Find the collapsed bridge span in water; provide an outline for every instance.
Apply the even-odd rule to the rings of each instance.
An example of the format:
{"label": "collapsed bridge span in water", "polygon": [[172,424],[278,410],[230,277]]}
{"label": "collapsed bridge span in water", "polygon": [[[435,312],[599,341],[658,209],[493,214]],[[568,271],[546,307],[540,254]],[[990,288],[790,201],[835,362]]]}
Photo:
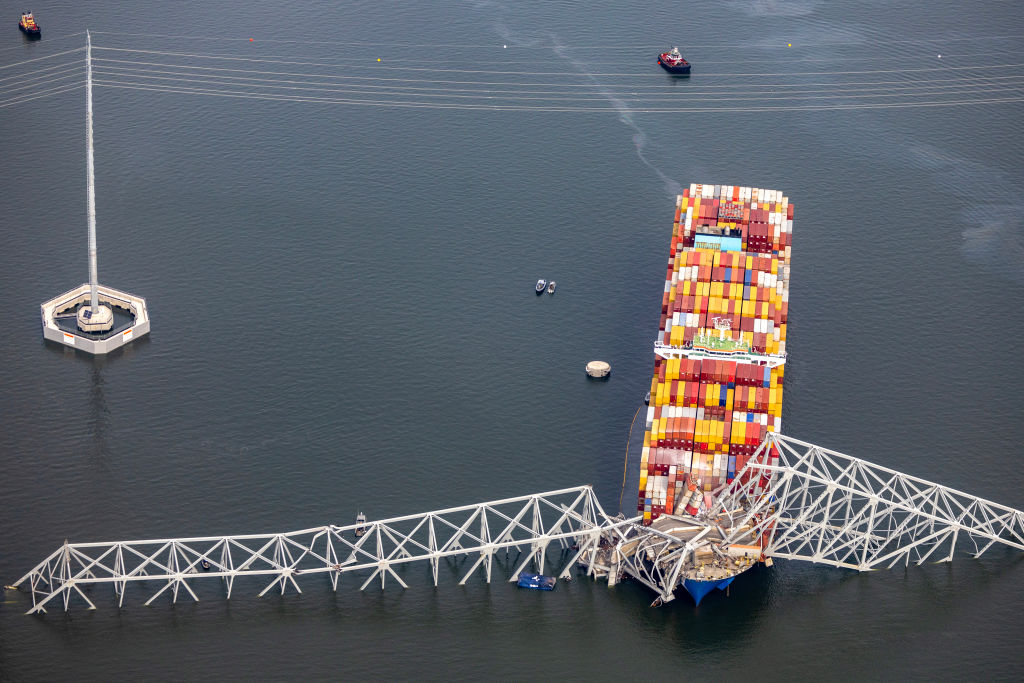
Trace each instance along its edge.
{"label": "collapsed bridge span in water", "polygon": [[[860,571],[935,560],[950,561],[957,550],[979,556],[996,543],[1024,550],[1024,512],[814,445],[773,433],[768,435],[731,486],[720,492],[713,507],[693,515],[663,515],[652,525],[604,513],[590,485],[360,524],[325,526],[285,533],[63,544],[13,585],[31,592],[31,613],[45,612],[50,603],[68,608],[74,597],[95,608],[88,589],[97,584],[112,585],[119,606],[124,604],[126,593],[142,584],[155,588],[146,605],[161,596],[197,598],[195,584],[220,580],[225,598],[231,598],[236,579],[262,579],[262,596],[274,589],[301,591],[300,582],[327,578],[335,591],[344,575],[362,573],[361,590],[379,579],[382,589],[389,575],[404,588],[409,587],[395,569],[408,563],[427,562],[437,586],[441,559],[468,556],[473,560],[458,582],[464,583],[477,573],[490,583],[495,555],[517,551],[511,581],[530,566],[543,573],[546,564],[557,563],[559,578],[570,579],[577,565],[590,576],[607,578],[610,585],[631,577],[656,592],[655,604],[671,601],[688,580],[706,581],[759,560],[778,558],[808,561]],[[355,537],[358,525],[367,533]]]}

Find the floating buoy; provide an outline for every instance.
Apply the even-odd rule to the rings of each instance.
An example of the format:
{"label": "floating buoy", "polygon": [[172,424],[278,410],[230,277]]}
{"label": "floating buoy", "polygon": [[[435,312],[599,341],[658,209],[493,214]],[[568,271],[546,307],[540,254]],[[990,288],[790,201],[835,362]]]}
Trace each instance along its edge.
{"label": "floating buoy", "polygon": [[786,46],[791,47],[792,47],[792,44],[790,43]]}
{"label": "floating buoy", "polygon": [[507,49],[507,44],[504,44],[503,47],[503,49]]}
{"label": "floating buoy", "polygon": [[382,61],[381,58],[377,58],[377,61],[380,62]]}
{"label": "floating buoy", "polygon": [[607,362],[601,361],[592,361],[587,364],[586,369],[587,374],[591,377],[598,378],[602,378],[608,376],[611,370],[611,366]]}
{"label": "floating buoy", "polygon": [[253,38],[249,38],[249,42],[253,42],[254,40]]}

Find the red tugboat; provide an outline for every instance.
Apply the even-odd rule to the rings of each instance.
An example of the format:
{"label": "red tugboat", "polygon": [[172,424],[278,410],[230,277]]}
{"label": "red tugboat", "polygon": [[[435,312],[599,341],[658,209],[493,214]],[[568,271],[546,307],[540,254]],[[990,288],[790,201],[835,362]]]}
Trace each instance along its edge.
{"label": "red tugboat", "polygon": [[41,38],[41,32],[39,26],[35,21],[31,11],[22,12],[18,25],[20,30],[30,38]]}
{"label": "red tugboat", "polygon": [[674,75],[689,75],[691,70],[691,66],[689,62],[682,57],[677,47],[673,47],[671,51],[659,55],[658,62],[665,70]]}

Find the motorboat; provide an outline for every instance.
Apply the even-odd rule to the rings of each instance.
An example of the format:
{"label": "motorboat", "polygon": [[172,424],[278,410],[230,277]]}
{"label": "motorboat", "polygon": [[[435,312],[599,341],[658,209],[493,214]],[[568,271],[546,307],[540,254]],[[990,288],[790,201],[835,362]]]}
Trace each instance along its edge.
{"label": "motorboat", "polygon": [[542,279],[539,279],[536,284],[535,289],[536,293],[539,294],[543,293],[547,284],[546,280]]}
{"label": "motorboat", "polygon": [[668,72],[675,75],[689,75],[691,71],[691,66],[689,62],[682,57],[677,47],[673,47],[671,51],[663,53],[658,56],[658,63]]}
{"label": "motorboat", "polygon": [[365,525],[366,521],[366,517],[362,511],[357,514],[356,521],[357,525],[354,530],[354,533],[357,538],[362,536],[366,533],[367,529]]}
{"label": "motorboat", "polygon": [[553,280],[548,283],[547,288],[547,292],[550,294],[554,294],[556,289],[556,282]]}
{"label": "motorboat", "polygon": [[27,36],[31,38],[37,38],[41,37],[41,32],[40,28],[36,22],[31,11],[26,11],[21,14],[18,25],[20,30]]}

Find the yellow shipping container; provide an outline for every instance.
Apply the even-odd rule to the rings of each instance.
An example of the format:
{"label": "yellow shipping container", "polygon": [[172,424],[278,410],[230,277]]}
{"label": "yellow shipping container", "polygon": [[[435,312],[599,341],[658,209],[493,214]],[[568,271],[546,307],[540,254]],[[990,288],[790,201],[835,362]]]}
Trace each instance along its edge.
{"label": "yellow shipping container", "polygon": [[734,395],[735,389],[728,389],[727,393],[726,406],[726,411],[732,411],[734,403]]}

